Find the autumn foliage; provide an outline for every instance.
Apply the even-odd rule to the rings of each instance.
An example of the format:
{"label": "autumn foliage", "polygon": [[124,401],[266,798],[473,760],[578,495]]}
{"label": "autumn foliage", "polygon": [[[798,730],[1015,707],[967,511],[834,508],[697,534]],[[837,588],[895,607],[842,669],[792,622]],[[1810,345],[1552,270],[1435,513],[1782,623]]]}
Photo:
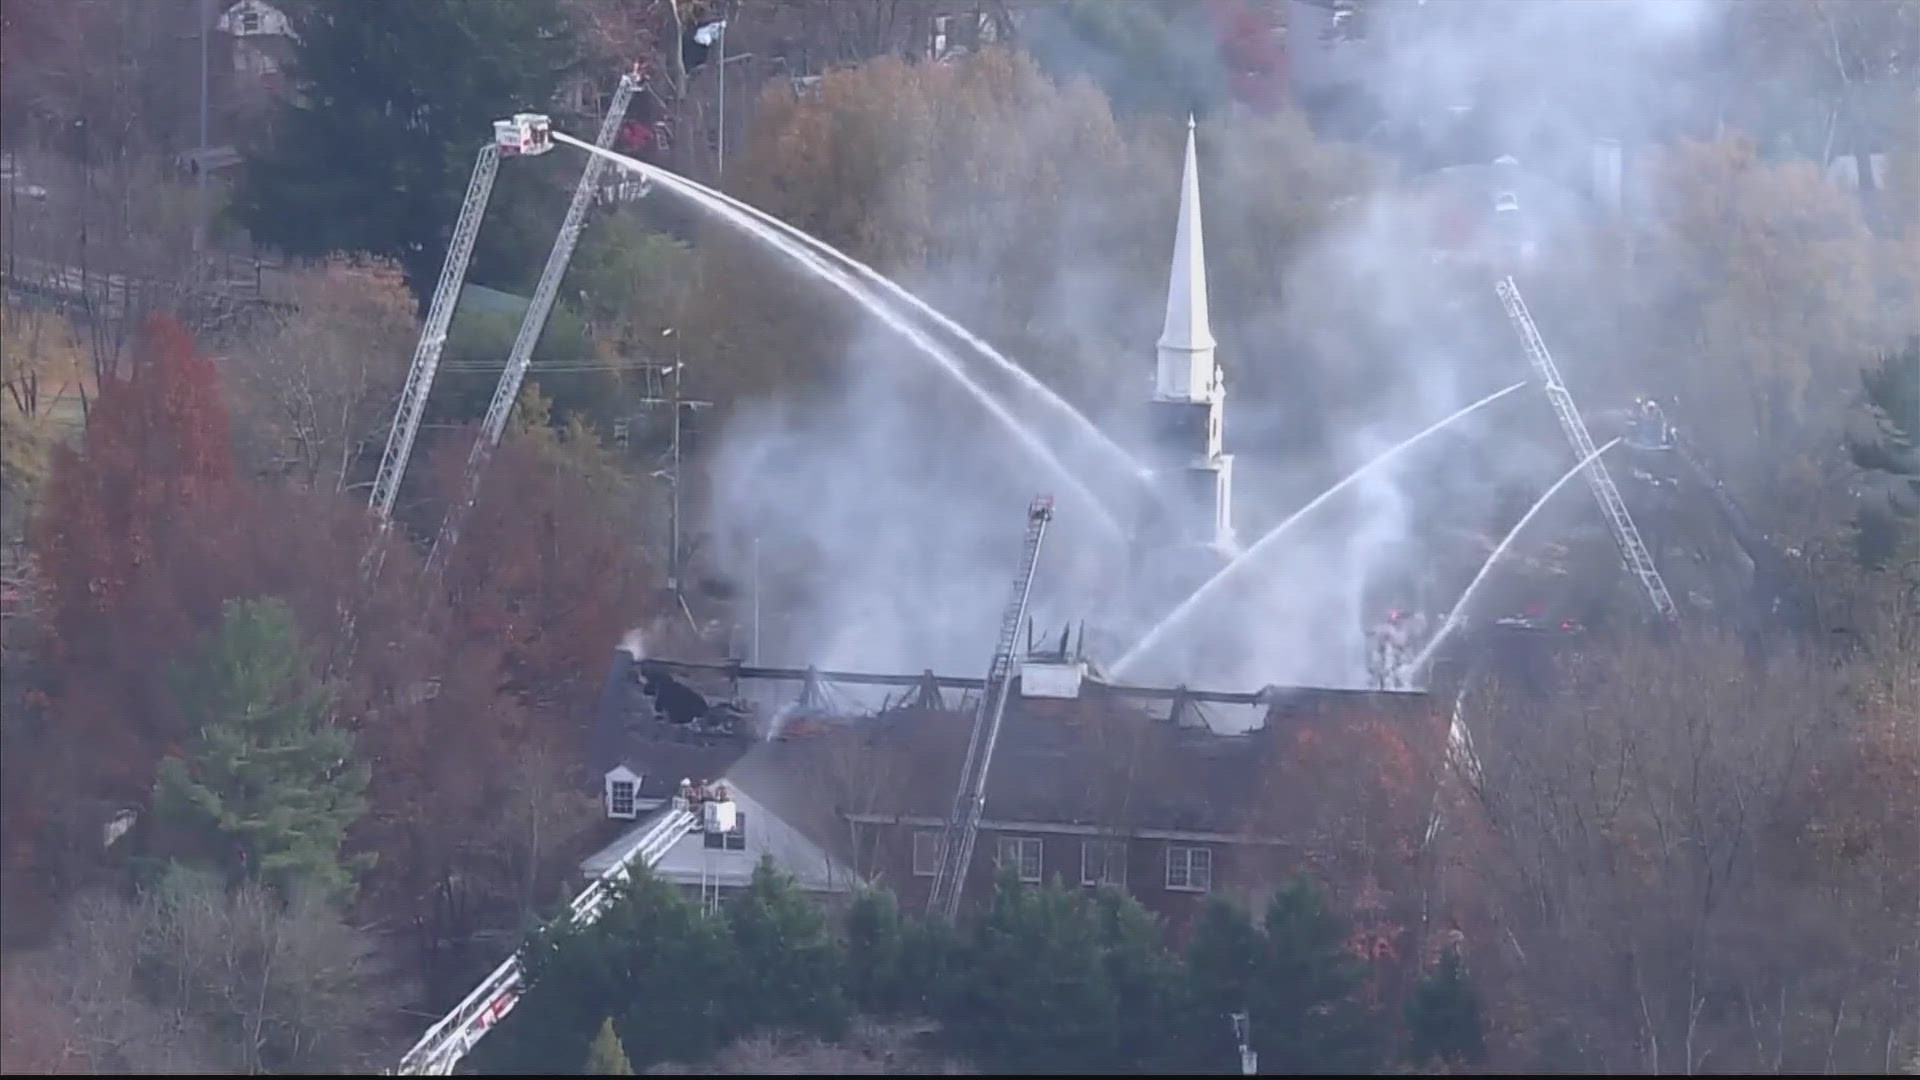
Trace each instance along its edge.
{"label": "autumn foliage", "polygon": [[80,449],[56,449],[47,503],[34,530],[34,547],[41,557],[55,611],[55,635],[63,654],[76,656],[88,649],[161,559],[174,555],[166,546],[178,533],[167,526],[184,513],[231,498],[234,471],[228,419],[212,363],[196,353],[192,339],[176,320],[156,317],[146,325],[131,378],[102,386]]}

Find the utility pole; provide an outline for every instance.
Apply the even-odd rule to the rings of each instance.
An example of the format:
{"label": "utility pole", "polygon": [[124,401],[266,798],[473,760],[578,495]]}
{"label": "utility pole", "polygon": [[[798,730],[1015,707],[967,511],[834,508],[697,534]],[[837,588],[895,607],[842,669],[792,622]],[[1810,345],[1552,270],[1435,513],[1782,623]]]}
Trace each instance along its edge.
{"label": "utility pole", "polygon": [[681,504],[681,414],[683,365],[676,347],[676,358],[673,368],[672,394],[671,493],[672,499],[670,513],[670,585],[678,595],[681,590],[680,514]]}
{"label": "utility pole", "polygon": [[[652,365],[647,374],[660,380],[647,395],[635,403],[646,408],[665,406],[672,410],[667,467],[651,474],[657,478],[665,480],[669,488],[668,583],[686,614],[690,623],[694,621],[685,601],[682,588],[681,499],[682,440],[683,434],[682,414],[684,410],[712,408],[712,401],[686,399],[683,394],[684,365],[676,348],[674,363]],[[671,336],[674,331],[670,328],[662,336]]]}
{"label": "utility pole", "polygon": [[716,172],[718,177],[724,177],[726,124],[725,120],[726,108],[726,37],[728,20],[723,18],[720,23],[718,34],[718,63],[717,67],[718,87],[718,128]]}
{"label": "utility pole", "polygon": [[206,174],[208,165],[207,154],[209,135],[209,37],[213,22],[211,0],[201,0],[198,6],[199,38],[199,150],[196,169],[198,210],[192,247],[197,255],[203,250],[207,232],[208,204]]}

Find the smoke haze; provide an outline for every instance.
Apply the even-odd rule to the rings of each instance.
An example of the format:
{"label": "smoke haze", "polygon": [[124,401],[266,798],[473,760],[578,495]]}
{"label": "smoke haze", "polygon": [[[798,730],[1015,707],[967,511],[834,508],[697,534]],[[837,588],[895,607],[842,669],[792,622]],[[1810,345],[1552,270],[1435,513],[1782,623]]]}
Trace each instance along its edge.
{"label": "smoke haze", "polygon": [[[1224,293],[1219,283],[1234,213],[1304,196],[1271,188],[1299,166],[1279,157],[1295,138],[1236,138],[1242,123],[1202,124],[1200,181],[1213,294],[1212,319],[1228,384],[1227,449],[1236,455],[1234,517],[1242,548],[1324,487],[1418,429],[1527,373],[1491,292],[1492,273],[1435,267],[1431,247],[1503,239],[1534,265],[1574,266],[1595,208],[1584,174],[1595,137],[1631,139],[1658,128],[1668,108],[1658,72],[1705,45],[1715,22],[1709,0],[1609,0],[1603,3],[1400,4],[1358,59],[1386,131],[1427,129],[1454,103],[1470,105],[1481,147],[1501,147],[1461,168],[1413,175],[1381,165],[1370,185],[1312,192],[1319,231],[1241,277],[1272,283],[1271,294]],[[763,633],[763,662],[865,670],[970,674],[985,665],[1011,581],[1028,499],[1060,488],[898,335],[868,324],[845,353],[835,393],[741,409],[726,427],[712,475],[711,526],[725,564],[743,567],[758,536],[763,580],[787,584]],[[1128,681],[1240,690],[1265,685],[1365,686],[1367,631],[1390,602],[1444,612],[1476,565],[1433,577],[1443,524],[1489,520],[1503,485],[1537,491],[1572,462],[1537,394],[1522,391],[1498,403],[1332,502],[1176,635],[1178,642],[1129,671]],[[1026,238],[1052,257],[1051,285],[1039,299],[1061,354],[1013,357],[1095,405],[1100,425],[1139,454],[1139,417],[1149,392],[1177,200],[1178,144],[1149,130],[1132,150],[1145,194],[1114,192],[1107,206],[1074,204],[1052,236]],[[1094,659],[1110,664],[1182,596],[1143,596],[1124,548],[1064,496],[1038,568],[1032,613],[1042,637],[1084,618]],[[1072,435],[982,362],[973,370],[1127,521],[1142,491],[1104,462],[1075,459]],[[1117,208],[1152,218],[1126,226],[1156,237],[1153,278],[1104,261]],[[960,316],[953,298],[991,295],[989,267],[949,266],[933,281],[907,283],[936,306]],[[1489,208],[1498,191],[1517,195],[1520,220],[1504,235],[1473,225],[1464,241],[1444,226],[1450,206]],[[1295,38],[1323,9],[1295,4]],[[1520,159],[1518,172],[1491,164],[1503,152]],[[1531,156],[1562,167],[1536,171]]]}

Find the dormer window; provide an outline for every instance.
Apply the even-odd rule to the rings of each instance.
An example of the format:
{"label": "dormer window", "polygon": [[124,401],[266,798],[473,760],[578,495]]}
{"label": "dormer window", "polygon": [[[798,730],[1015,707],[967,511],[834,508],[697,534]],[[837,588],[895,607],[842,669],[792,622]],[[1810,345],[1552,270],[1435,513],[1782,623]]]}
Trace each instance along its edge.
{"label": "dormer window", "polygon": [[608,771],[604,779],[603,797],[605,812],[609,818],[631,820],[638,818],[641,777],[623,764]]}

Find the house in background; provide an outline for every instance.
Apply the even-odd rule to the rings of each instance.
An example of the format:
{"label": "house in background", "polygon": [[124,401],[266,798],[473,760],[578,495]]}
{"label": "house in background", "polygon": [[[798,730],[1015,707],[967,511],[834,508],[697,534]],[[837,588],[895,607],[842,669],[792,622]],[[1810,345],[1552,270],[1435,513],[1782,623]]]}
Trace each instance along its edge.
{"label": "house in background", "polygon": [[233,38],[232,65],[236,73],[263,82],[280,79],[291,60],[292,47],[300,38],[283,10],[261,0],[238,0],[219,16],[215,29]]}
{"label": "house in background", "polygon": [[221,78],[219,127],[232,142],[263,135],[274,120],[276,108],[284,100],[299,98],[294,78],[295,47],[301,39],[285,11],[262,0],[239,0],[222,11],[214,26],[229,55],[226,73]]}

